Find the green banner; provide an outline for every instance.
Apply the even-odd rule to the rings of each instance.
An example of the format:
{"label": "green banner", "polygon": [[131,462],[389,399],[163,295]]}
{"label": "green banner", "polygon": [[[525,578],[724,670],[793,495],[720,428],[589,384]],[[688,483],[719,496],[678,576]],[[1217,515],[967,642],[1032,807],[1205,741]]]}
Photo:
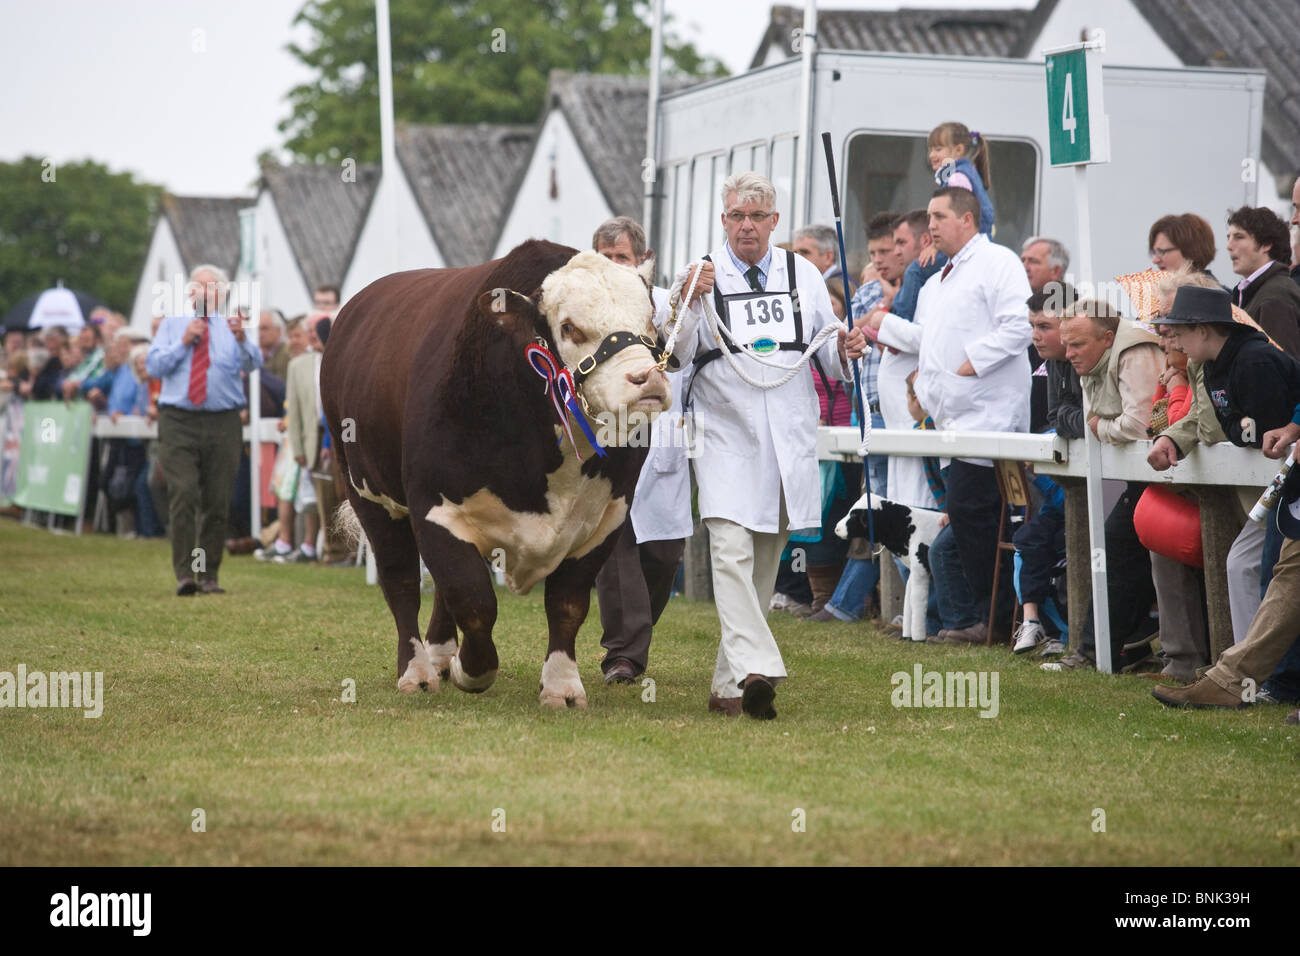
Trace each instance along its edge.
{"label": "green banner", "polygon": [[85,486],[91,445],[92,406],[84,402],[68,405],[62,402],[27,402],[24,409],[24,421],[14,502],[17,506],[75,517],[79,513],[86,494]]}

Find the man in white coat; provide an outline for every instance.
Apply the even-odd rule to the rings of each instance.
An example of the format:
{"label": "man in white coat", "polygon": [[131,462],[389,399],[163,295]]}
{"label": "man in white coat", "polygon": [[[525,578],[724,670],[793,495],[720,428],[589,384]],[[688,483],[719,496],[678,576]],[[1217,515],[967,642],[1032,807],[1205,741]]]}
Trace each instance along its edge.
{"label": "man in white coat", "polygon": [[[769,239],[779,220],[774,185],[756,172],[728,176],[721,187],[722,223],[728,240],[708,256],[693,303],[681,312],[683,323],[672,354],[695,369],[685,414],[694,419],[693,441],[700,516],[709,530],[714,596],[722,632],[708,709],[732,715],[743,712],[756,719],[774,719],[775,688],[788,674],[765,617],[789,530],[821,526],[820,478],[816,454],[818,403],[810,375],[799,365],[805,348],[825,326],[838,326],[822,275],[807,259],[772,247]],[[842,331],[825,339],[816,353],[828,375],[843,380],[850,377]],[[705,295],[721,317],[722,338],[704,318]],[[732,361],[753,381],[776,384],[796,369],[787,382],[767,389],[745,381]]]}
{"label": "man in white coat", "polygon": [[[949,257],[949,264],[922,287],[912,328],[888,315],[874,314],[868,321],[883,341],[918,342],[917,397],[940,430],[1022,432],[1029,430],[1031,378],[1027,350],[1031,336],[1026,303],[1031,291],[1023,264],[1012,250],[992,243],[980,232],[979,202],[971,191],[956,186],[937,190],[929,202],[930,230],[936,247]],[[991,460],[961,458],[952,460],[947,477],[947,511],[968,582],[984,619],[988,618],[1001,501]],[[1000,576],[1008,588],[1003,600],[1009,600],[1010,574]],[[969,628],[973,636],[982,638],[983,628]]]}
{"label": "man in white coat", "polygon": [[[648,436],[650,447],[635,490],[632,506],[612,552],[595,580],[602,627],[601,644],[606,653],[601,665],[605,683],[633,683],[647,668],[652,631],[669,599],[686,540],[693,532],[690,480],[684,429],[680,427],[679,410],[690,368],[667,373],[672,393],[673,410],[656,418]],[[612,261],[635,269],[652,258],[642,226],[628,217],[615,217],[599,225],[593,237],[593,249]],[[656,287],[651,291],[656,312],[666,314],[668,291]]]}

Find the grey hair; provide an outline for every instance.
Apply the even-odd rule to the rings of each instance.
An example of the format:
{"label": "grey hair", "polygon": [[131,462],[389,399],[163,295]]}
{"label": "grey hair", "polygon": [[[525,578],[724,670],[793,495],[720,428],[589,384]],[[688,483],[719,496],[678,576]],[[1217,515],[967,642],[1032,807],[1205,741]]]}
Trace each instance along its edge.
{"label": "grey hair", "polygon": [[205,263],[194,266],[189,275],[190,282],[194,282],[197,276],[200,272],[207,271],[212,273],[220,284],[227,285],[230,283],[230,278],[226,271],[218,266],[210,264]]}
{"label": "grey hair", "polygon": [[1070,260],[1069,252],[1061,242],[1055,239],[1039,236],[1032,236],[1022,244],[1022,253],[1027,251],[1034,244],[1043,243],[1048,246],[1047,262],[1053,268],[1061,268],[1063,272],[1068,268]]}
{"label": "grey hair", "polygon": [[812,240],[817,246],[819,251],[823,253],[835,251],[838,245],[837,233],[832,227],[820,224],[811,224],[796,231],[791,239],[795,242],[805,237]]}
{"label": "grey hair", "polygon": [[279,332],[281,337],[285,336],[286,328],[286,324],[284,319],[278,309],[263,309],[260,315],[270,315],[274,326]]}
{"label": "grey hair", "polygon": [[[148,343],[142,343],[135,346],[130,350],[127,361],[130,369],[134,376],[136,363],[140,355],[147,355],[150,347]],[[145,380],[137,377],[137,381],[143,381]]]}
{"label": "grey hair", "polygon": [[720,196],[725,212],[728,196],[735,193],[737,205],[744,205],[752,202],[771,210],[776,204],[776,189],[768,178],[752,171],[746,171],[729,175],[722,183]]}
{"label": "grey hair", "polygon": [[626,216],[619,216],[607,220],[597,227],[593,235],[592,246],[595,251],[602,245],[611,246],[617,243],[621,236],[627,235],[635,258],[639,261],[645,254],[647,247],[647,239],[644,229],[636,220]]}

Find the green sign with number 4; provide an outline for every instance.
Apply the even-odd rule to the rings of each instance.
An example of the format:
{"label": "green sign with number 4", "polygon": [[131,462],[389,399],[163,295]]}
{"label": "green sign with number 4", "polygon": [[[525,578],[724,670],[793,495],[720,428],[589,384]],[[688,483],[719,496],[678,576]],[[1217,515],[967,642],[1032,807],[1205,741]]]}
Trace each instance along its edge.
{"label": "green sign with number 4", "polygon": [[1086,51],[1081,48],[1050,55],[1046,59],[1050,164],[1054,166],[1087,163],[1092,161]]}

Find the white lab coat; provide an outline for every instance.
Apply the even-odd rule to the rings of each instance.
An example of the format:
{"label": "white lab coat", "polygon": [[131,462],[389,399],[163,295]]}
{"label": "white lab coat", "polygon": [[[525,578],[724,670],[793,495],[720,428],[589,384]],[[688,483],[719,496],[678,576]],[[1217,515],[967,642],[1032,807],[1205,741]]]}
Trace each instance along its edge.
{"label": "white lab coat", "polygon": [[[695,470],[701,518],[724,518],[761,533],[780,533],[780,495],[784,488],[789,529],[821,527],[820,479],[816,448],[819,406],[811,375],[804,371],[779,388],[767,390],[752,387],[737,376],[724,356],[718,358],[696,371],[693,392]],[[799,291],[805,344],[828,324],[837,324],[823,277],[811,263],[796,254],[796,284]],[[684,362],[721,345],[704,321],[700,302],[687,309],[674,355]],[[751,292],[725,245],[709,254],[715,268],[715,283],[724,295]],[[828,376],[843,381],[852,377],[840,362],[836,336],[830,336],[817,354]],[[773,247],[766,291],[788,291],[786,251]],[[752,379],[778,381],[783,372],[755,362],[743,354],[735,356]],[[790,368],[799,360],[797,351],[774,351],[764,358]]]}
{"label": "white lab coat", "polygon": [[[680,371],[667,373],[672,395],[672,408],[657,418],[652,426],[650,448],[636,487],[630,517],[638,543],[688,538],[693,534],[689,464],[685,430],[682,426],[681,407],[692,370],[687,363]],[[668,291],[654,287],[652,294],[656,309],[656,324],[662,326],[668,315]]]}
{"label": "white lab coat", "polygon": [[[888,430],[910,430],[915,424],[908,407],[906,378],[917,366],[916,343],[907,348],[897,344],[897,339],[886,343],[899,349],[898,355],[887,351],[882,355],[877,372],[877,384],[881,414]],[[922,458],[892,455],[888,457],[887,498],[912,507],[935,509],[937,505],[925,474]],[[891,314],[891,318],[903,323],[910,329],[912,324]]]}
{"label": "white lab coat", "polygon": [[[947,279],[940,272],[930,278],[920,292],[915,323],[920,332],[918,374],[915,385],[918,398],[940,430],[969,431],[1026,432],[1030,424],[1031,371],[1027,351],[1031,336],[1026,301],[1031,292],[1022,263],[1015,253],[977,233],[953,258]],[[973,364],[975,376],[959,376],[956,371],[968,360]],[[977,465],[992,465],[988,459],[963,459]],[[896,323],[889,323],[891,335],[900,333]]]}

